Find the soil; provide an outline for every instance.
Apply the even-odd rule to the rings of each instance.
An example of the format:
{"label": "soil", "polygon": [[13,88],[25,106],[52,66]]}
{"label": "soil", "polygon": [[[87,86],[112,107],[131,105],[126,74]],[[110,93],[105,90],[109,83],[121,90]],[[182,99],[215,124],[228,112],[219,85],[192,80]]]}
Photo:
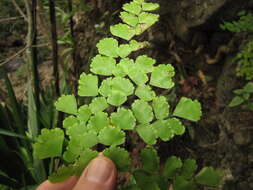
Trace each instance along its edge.
{"label": "soil", "polygon": [[[197,99],[202,103],[203,115],[201,121],[197,123],[186,122],[184,123],[187,128],[187,133],[181,137],[175,138],[168,143],[159,143],[158,149],[162,156],[162,160],[171,155],[175,155],[185,158],[190,157],[196,159],[200,167],[208,165],[214,167],[223,173],[223,178],[221,186],[217,189],[224,190],[249,190],[253,188],[253,112],[245,111],[239,107],[231,108],[227,106],[233,97],[232,90],[243,87],[241,86],[246,83],[241,78],[237,78],[235,74],[235,69],[236,63],[232,59],[243,45],[242,41],[248,37],[243,34],[235,35],[220,29],[219,26],[225,18],[233,19],[236,12],[243,9],[248,9],[252,8],[252,1],[237,2],[229,0],[218,0],[214,1],[206,0],[185,0],[179,1],[167,0],[159,0],[162,6],[160,22],[137,40],[147,40],[151,42],[151,48],[142,51],[142,53],[151,56],[161,63],[170,63],[176,68],[177,76],[175,77],[176,87],[173,91],[163,92],[163,95],[170,97],[172,101],[182,96],[185,96]],[[88,63],[91,57],[96,53],[95,44],[103,37],[108,35],[108,26],[112,23],[119,22],[112,13],[119,9],[125,0],[119,0],[112,6],[107,2],[98,3],[99,8],[87,14],[78,12],[75,16],[75,30],[77,45],[77,61],[84,63]],[[15,73],[11,73],[10,77],[17,95],[19,99],[24,99],[24,79],[17,78]],[[50,80],[48,72],[51,68],[50,63],[40,65],[41,76],[44,80],[43,84]],[[81,71],[87,70],[88,64],[83,64]],[[109,15],[104,16],[104,10],[110,10]],[[104,20],[94,19],[95,16]]]}

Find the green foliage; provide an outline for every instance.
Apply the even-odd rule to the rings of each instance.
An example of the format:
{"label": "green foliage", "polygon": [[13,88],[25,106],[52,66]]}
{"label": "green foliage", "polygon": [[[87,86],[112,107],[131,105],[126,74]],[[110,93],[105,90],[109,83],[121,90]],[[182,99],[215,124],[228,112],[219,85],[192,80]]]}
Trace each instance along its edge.
{"label": "green foliage", "polygon": [[[135,100],[135,101],[132,105],[132,109],[135,116],[139,123],[143,123],[143,124],[151,122],[153,120],[153,116],[152,107],[148,104],[149,103],[143,100]],[[145,109],[145,113],[144,111]]]}
{"label": "green foliage", "polygon": [[112,147],[105,149],[103,152],[105,156],[109,158],[114,162],[116,166],[119,171],[128,171],[130,167],[131,161],[129,154],[126,150],[119,147]]}
{"label": "green foliage", "polygon": [[197,183],[203,185],[215,186],[219,185],[220,181],[220,174],[211,167],[206,167],[202,169],[195,177]]}
{"label": "green foliage", "polygon": [[133,130],[135,126],[136,122],[136,120],[131,110],[123,108],[118,108],[117,112],[112,113],[111,116],[111,120],[112,124],[121,129],[129,130]]}
{"label": "green foliage", "polygon": [[90,71],[94,73],[100,75],[108,76],[112,75],[112,70],[114,69],[116,62],[116,60],[114,58],[101,55],[98,55],[93,58],[90,67],[91,67]]}
{"label": "green foliage", "polygon": [[156,131],[151,127],[152,126],[146,123],[144,123],[139,125],[138,125],[136,130],[137,130],[138,135],[141,137],[144,142],[150,145],[154,145],[156,142],[157,136]]}
{"label": "green foliage", "polygon": [[171,65],[160,65],[156,67],[155,67],[153,72],[152,72],[150,84],[156,87],[167,89],[169,89],[173,87],[174,85],[174,81],[173,83],[172,78],[174,75],[175,74],[174,69]]}
{"label": "green foliage", "polygon": [[57,172],[54,173],[49,176],[49,180],[53,183],[58,183],[63,181],[67,179],[71,176],[74,175],[74,167],[72,165],[68,166],[66,166],[62,165],[57,171]]}
{"label": "green foliage", "polygon": [[133,173],[133,180],[127,185],[121,189],[128,190],[144,190],[148,189],[153,190],[168,190],[169,185],[175,190],[194,190],[198,189],[199,185],[203,185],[207,186],[216,187],[219,185],[221,179],[220,174],[211,167],[205,167],[196,173],[198,167],[195,160],[189,159],[183,161],[179,158],[175,156],[168,157],[164,167],[159,165],[159,157],[156,150],[151,147],[145,147],[141,152],[141,166],[135,169]]}
{"label": "green foliage", "polygon": [[78,82],[79,83],[78,88],[78,95],[81,96],[97,96],[98,94],[98,77],[96,76],[95,75],[82,73]]}
{"label": "green foliage", "polygon": [[253,41],[251,41],[247,43],[243,48],[237,55],[236,58],[238,62],[237,61],[236,75],[240,77],[244,77],[247,80],[252,80],[253,78]]}
{"label": "green foliage", "polygon": [[[65,141],[64,146],[54,155],[50,154],[46,157],[61,156],[61,151],[64,150],[63,155],[60,159],[69,164],[61,168],[49,178],[53,182],[60,181],[73,174],[79,175],[91,159],[98,154],[90,149],[99,143],[105,145],[104,155],[112,159],[120,171],[129,171],[131,164],[129,153],[123,148],[119,148],[125,143],[126,137],[126,130],[131,130],[137,133],[144,142],[149,145],[154,145],[159,138],[164,141],[168,141],[176,135],[181,135],[185,132],[185,128],[179,119],[172,117],[175,116],[193,121],[199,121],[201,114],[201,107],[199,102],[185,97],[181,98],[172,115],[170,112],[170,106],[166,97],[157,95],[154,87],[165,89],[171,89],[174,85],[173,78],[175,74],[173,66],[169,64],[160,64],[156,65],[156,60],[146,55],[141,55],[133,59],[127,58],[131,53],[147,46],[148,42],[139,42],[130,39],[142,33],[152,25],[158,21],[158,15],[147,12],[157,9],[159,5],[155,3],[146,3],[142,0],[135,0],[122,6],[124,10],[120,15],[123,22],[110,27],[112,35],[123,39],[128,42],[120,44],[118,40],[112,37],[100,40],[96,46],[98,50],[98,54],[91,60],[90,70],[93,74],[82,73],[79,80],[78,91],[78,95],[82,97],[91,97],[91,103],[78,106],[74,95],[64,95],[58,99],[55,104],[57,110],[72,114],[63,121],[63,126],[65,133]],[[142,150],[140,155],[142,162],[141,167],[134,171],[133,177],[135,178],[136,184],[131,184],[134,188],[158,190],[165,188],[169,178],[173,180],[178,171],[183,167],[182,175],[186,181],[193,177],[195,163],[190,162],[179,166],[170,164],[174,160],[180,160],[176,158],[169,159],[162,176],[157,176],[160,170],[159,156],[156,150],[151,146]],[[36,154],[41,158],[45,158],[44,153],[52,141],[44,142],[39,140],[47,138],[43,130],[36,143],[40,145],[35,150]],[[64,136],[63,131],[59,129],[62,133],[61,139],[63,144]],[[42,143],[49,143],[44,148]],[[176,181],[180,181],[179,176]]]}
{"label": "green foliage", "polygon": [[90,117],[90,119],[88,123],[88,126],[87,127],[91,130],[96,131],[98,134],[104,127],[108,127],[109,125],[109,121],[108,114],[104,112],[99,112]]}
{"label": "green foliage", "polygon": [[98,52],[102,55],[104,55],[110,57],[118,57],[117,51],[118,45],[118,41],[112,38],[106,38],[101,40],[100,40],[98,44],[97,43]]}
{"label": "green foliage", "polygon": [[90,149],[84,149],[86,150],[82,151],[74,166],[75,166],[75,174],[78,176],[80,176],[83,171],[92,159],[93,159],[98,156],[98,152]]}
{"label": "green foliage", "polygon": [[150,86],[146,85],[139,85],[136,90],[135,93],[136,96],[145,101],[150,101],[154,99],[156,95],[155,94],[155,93]]}
{"label": "green foliage", "polygon": [[159,165],[159,159],[157,151],[153,148],[144,148],[141,152],[140,156],[142,165],[141,169],[147,172],[152,172],[150,173],[158,171]]}
{"label": "green foliage", "polygon": [[152,104],[156,118],[158,119],[162,119],[166,118],[169,114],[169,107],[170,107],[166,99],[166,97],[162,96],[161,96],[154,98],[153,102],[152,103]]}
{"label": "green foliage", "polygon": [[242,105],[242,108],[253,111],[252,100],[250,100],[250,97],[253,92],[253,82],[249,82],[241,89],[237,89],[233,91],[234,95],[235,93],[236,95],[231,101],[228,106],[230,107],[234,107],[237,106]]}
{"label": "green foliage", "polygon": [[175,156],[170,156],[172,157],[168,158],[165,164],[164,170],[163,173],[164,171],[163,175],[168,178],[173,178],[178,170],[179,168],[180,170],[183,164],[180,158],[178,158]]}
{"label": "green foliage", "polygon": [[55,106],[58,111],[60,111],[70,114],[77,114],[77,105],[76,100],[74,96],[75,95],[63,95],[55,102]]}
{"label": "green foliage", "polygon": [[106,99],[103,97],[98,97],[94,98],[89,106],[89,108],[93,114],[97,113],[98,112],[104,111],[109,105],[107,103]]}
{"label": "green foliage", "polygon": [[40,159],[56,157],[61,156],[62,152],[64,138],[64,134],[62,130],[57,128],[49,130],[50,129],[43,129],[41,132],[41,134],[34,145],[34,155],[35,157]]}
{"label": "green foliage", "polygon": [[114,146],[123,144],[125,141],[125,133],[118,128],[112,127],[113,126],[109,126],[104,128],[99,132],[99,140],[101,144],[107,145]]}
{"label": "green foliage", "polygon": [[252,31],[253,29],[253,14],[251,13],[247,13],[246,11],[242,11],[238,13],[239,19],[238,21],[226,22],[224,22],[223,25],[219,26],[224,30],[228,30],[232,32],[237,32],[248,31]]}
{"label": "green foliage", "polygon": [[[237,62],[236,75],[240,77],[244,77],[247,80],[252,80],[253,78],[253,43],[252,38],[242,49],[239,53],[237,53],[235,61],[236,60]],[[252,13],[248,13],[245,11],[243,11],[238,14],[239,18],[240,17],[238,21],[226,22],[220,27],[224,30],[228,30],[232,32],[252,32],[253,28],[253,15]],[[237,98],[237,102],[242,101]]]}
{"label": "green foliage", "polygon": [[176,107],[173,113],[174,116],[176,116],[193,121],[197,121],[199,120],[201,115],[202,115],[201,110],[201,104],[196,100],[192,100],[188,98],[182,97]]}

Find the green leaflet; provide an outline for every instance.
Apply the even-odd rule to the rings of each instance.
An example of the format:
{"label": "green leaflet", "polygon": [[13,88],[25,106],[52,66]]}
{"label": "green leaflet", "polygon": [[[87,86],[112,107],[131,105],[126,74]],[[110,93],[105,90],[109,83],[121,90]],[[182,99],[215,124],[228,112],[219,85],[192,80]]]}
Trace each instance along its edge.
{"label": "green leaflet", "polygon": [[245,101],[243,97],[239,96],[235,96],[231,101],[228,106],[230,107],[234,107],[239,105],[243,103]]}
{"label": "green leaflet", "polygon": [[121,64],[117,64],[112,72],[113,72],[113,75],[119,77],[125,77],[126,75],[126,73],[123,65]]}
{"label": "green leaflet", "polygon": [[94,115],[95,113],[104,111],[109,105],[107,103],[105,98],[103,97],[98,97],[94,98],[89,106],[89,108]]}
{"label": "green leaflet", "polygon": [[123,104],[123,103],[127,101],[127,96],[123,93],[120,91],[112,90],[109,96],[108,97],[107,102],[111,105],[115,106],[119,106]]}
{"label": "green leaflet", "polygon": [[99,53],[106,56],[115,58],[118,57],[117,51],[118,45],[118,41],[116,39],[110,38],[105,38],[101,40],[100,40],[98,44],[96,46],[98,49]]}
{"label": "green leaflet", "polygon": [[82,134],[76,134],[74,137],[73,134],[70,138],[70,143],[73,140],[77,143],[81,145],[84,148],[90,148],[97,144],[98,142],[97,134],[93,131],[88,131]]}
{"label": "green leaflet", "polygon": [[148,173],[150,173],[158,171],[159,167],[159,159],[157,151],[153,148],[144,148],[141,152],[140,156],[141,158],[142,167],[141,168]]}
{"label": "green leaflet", "polygon": [[139,125],[138,125],[136,129],[138,134],[142,139],[144,142],[150,145],[152,145],[156,143],[156,140],[157,136],[156,131],[150,126],[152,125],[146,124],[141,124]]}
{"label": "green leaflet", "polygon": [[138,170],[134,172],[134,177],[136,182],[141,189],[142,190],[160,190],[160,189],[156,181],[154,176],[150,175],[145,172],[141,170]]}
{"label": "green leaflet", "polygon": [[115,77],[113,78],[109,78],[103,81],[101,86],[99,90],[100,94],[104,96],[105,97],[111,96],[111,92],[114,91],[118,91],[125,95],[125,96],[129,96],[129,95],[133,94],[134,88],[133,84],[129,81],[131,80],[121,77]]}
{"label": "green leaflet", "polygon": [[134,0],[132,1],[138,4],[141,5],[143,4],[145,0]]}
{"label": "green leaflet", "polygon": [[77,138],[79,139],[77,140],[75,138],[71,140],[70,140],[67,147],[65,152],[63,153],[63,157],[64,161],[69,162],[67,163],[71,163],[73,162],[77,159],[84,147],[77,141],[79,140],[81,138]]}
{"label": "green leaflet", "polygon": [[99,90],[99,93],[105,97],[108,97],[107,102],[112,105],[117,106],[121,105],[122,104],[127,100],[127,96],[133,94],[134,88],[133,84],[129,81],[131,80],[121,77],[116,77],[112,78],[109,78],[103,81]]}
{"label": "green leaflet", "polygon": [[181,173],[181,177],[182,175],[185,179],[189,179],[187,180],[191,179],[197,169],[198,165],[197,167],[196,160],[190,159],[188,159],[184,161]]}
{"label": "green leaflet", "polygon": [[176,172],[177,172],[177,170],[181,168],[183,164],[180,158],[177,158],[176,156],[173,156],[169,157],[166,161],[164,169],[163,174],[166,178],[172,178],[174,177]]}
{"label": "green leaflet", "polygon": [[156,95],[155,93],[150,86],[146,85],[139,85],[136,90],[135,93],[135,95],[141,99],[146,101],[150,101],[154,99]]}
{"label": "green leaflet", "polygon": [[189,181],[184,178],[185,177],[180,176],[176,176],[176,177],[173,184],[173,189],[176,190],[196,190],[197,187],[195,183],[193,182],[195,181]]}
{"label": "green leaflet", "polygon": [[112,147],[105,149],[103,152],[105,156],[109,158],[114,162],[116,166],[119,171],[128,171],[131,163],[131,160],[129,154],[125,149],[118,147]]}
{"label": "green leaflet", "polygon": [[148,3],[144,2],[143,4],[142,2],[142,10],[145,11],[153,11],[159,8],[159,4],[155,3]]}
{"label": "green leaflet", "polygon": [[87,126],[89,130],[96,131],[98,134],[104,127],[108,127],[109,125],[109,121],[108,114],[103,112],[99,112],[97,113],[93,116],[90,119],[88,123],[88,126]]}
{"label": "green leaflet", "polygon": [[128,130],[133,130],[135,126],[136,122],[136,120],[131,110],[123,108],[119,108],[116,110],[118,111],[111,114],[111,120],[112,124],[121,129]]}
{"label": "green leaflet", "polygon": [[132,51],[136,51],[140,49],[144,48],[150,45],[149,43],[145,41],[143,42],[137,42],[136,40],[132,40],[129,42],[130,48],[131,46]]}
{"label": "green leaflet", "polygon": [[171,127],[166,120],[158,120],[156,121],[152,124],[152,128],[156,131],[158,137],[162,139],[160,140],[167,141],[168,141],[174,137],[174,133],[172,129],[171,128]]}
{"label": "green leaflet", "polygon": [[253,82],[249,82],[243,87],[243,91],[247,93],[253,93]]}
{"label": "green leaflet", "polygon": [[84,105],[80,107],[79,107],[77,116],[78,120],[84,123],[86,123],[89,119],[92,113],[91,110],[88,105]]}
{"label": "green leaflet", "polygon": [[151,75],[150,84],[157,87],[162,88],[169,89],[173,87],[174,85],[174,81],[173,83],[172,78],[174,75],[175,74],[174,69],[170,64],[166,65],[159,65],[156,67],[154,67],[154,69]]}
{"label": "green leaflet", "polygon": [[145,24],[139,24],[135,27],[135,31],[136,35],[140,35],[141,34],[146,30],[150,27],[149,26]]}
{"label": "green leaflet", "polygon": [[173,113],[174,116],[176,116],[193,121],[197,121],[199,120],[201,115],[202,115],[201,108],[201,104],[196,100],[191,100],[190,98],[182,97],[176,107]]}
{"label": "green leaflet", "polygon": [[112,78],[108,78],[104,80],[103,80],[99,89],[99,92],[102,96],[107,97],[110,95],[111,91],[112,82]]}
{"label": "green leaflet", "polygon": [[99,75],[109,76],[112,75],[112,71],[114,68],[116,64],[116,60],[114,58],[100,55],[96,55],[92,60],[90,67],[91,72],[92,72]]}
{"label": "green leaflet", "polygon": [[124,58],[120,60],[119,65],[118,63],[113,71],[113,74],[116,76],[123,77],[129,73],[129,69],[134,66],[134,61],[132,59],[126,58]]}
{"label": "green leaflet", "polygon": [[152,108],[146,101],[142,100],[135,100],[133,104],[132,105],[132,109],[135,116],[138,121],[139,122],[144,124],[147,123],[151,122],[153,119],[153,115]]}
{"label": "green leaflet", "polygon": [[179,120],[175,118],[171,118],[167,120],[159,120],[155,121],[152,125],[153,128],[156,132],[159,138],[164,141],[168,141],[174,137],[174,135],[181,135],[185,132],[185,128]]}
{"label": "green leaflet", "polygon": [[137,57],[135,62],[138,67],[143,71],[141,72],[148,73],[149,73],[153,71],[153,66],[156,62],[156,60],[149,57],[145,55],[141,55],[143,56],[139,56]]}
{"label": "green leaflet", "polygon": [[86,125],[85,125],[81,123],[76,123],[78,124],[72,125],[72,126],[67,128],[66,130],[66,134],[71,138],[72,137],[76,138],[74,137],[79,136],[85,134],[87,132],[87,128]]}
{"label": "green leaflet", "polygon": [[113,90],[122,92],[124,95],[129,96],[129,95],[133,94],[134,88],[133,84],[131,83],[129,79],[124,78],[120,77],[116,77],[112,79],[111,87],[112,89]]}
{"label": "green leaflet", "polygon": [[142,12],[139,16],[139,22],[145,24],[147,24],[149,27],[158,21],[159,15],[154,14],[145,12]]}
{"label": "green leaflet", "polygon": [[67,129],[67,128],[71,127],[75,124],[78,124],[79,123],[77,118],[74,116],[73,115],[66,117],[63,121],[63,128]]}
{"label": "green leaflet", "polygon": [[64,134],[62,130],[58,128],[53,128],[55,129],[43,129],[41,130],[41,134],[38,136],[36,141],[34,145],[33,144],[34,152],[34,157],[40,159],[51,158],[59,156],[61,156],[62,152],[62,148],[64,139]]}
{"label": "green leaflet", "polygon": [[118,25],[114,25],[110,27],[110,32],[111,30],[112,35],[119,37],[126,40],[130,40],[135,34],[135,29],[134,29],[129,26],[125,24],[116,24]]}
{"label": "green leaflet", "polygon": [[155,97],[153,100],[152,105],[155,115],[157,119],[163,119],[167,117],[168,117],[169,113],[169,109],[170,107],[165,97],[163,96],[158,96],[160,97]]}
{"label": "green leaflet", "polygon": [[120,13],[120,17],[124,23],[125,23],[133,27],[137,25],[139,21],[138,17],[133,14],[132,14],[124,11]]}
{"label": "green leaflet", "polygon": [[128,12],[136,15],[140,14],[141,10],[141,7],[138,3],[132,2],[128,3],[127,3],[123,5],[123,10],[127,11]]}
{"label": "green leaflet", "polygon": [[185,128],[182,124],[181,121],[175,118],[171,118],[167,120],[166,121],[167,125],[170,126],[171,129],[175,135],[180,135],[184,134],[185,130]]}
{"label": "green leaflet", "polygon": [[218,186],[220,183],[221,178],[219,173],[216,171],[211,167],[204,167],[195,177],[196,183],[204,185],[214,186]]}
{"label": "green leaflet", "polygon": [[69,177],[74,175],[75,171],[75,169],[73,165],[66,166],[62,165],[59,169],[48,177],[50,178],[48,178],[51,183],[58,183],[63,181],[69,178]]}
{"label": "green leaflet", "polygon": [[117,52],[120,57],[123,58],[127,57],[133,50],[132,49],[130,45],[128,44],[121,44],[118,49]]}
{"label": "green leaflet", "polygon": [[86,150],[82,151],[79,158],[75,164],[75,175],[80,176],[81,176],[82,173],[91,160],[98,156],[98,152],[90,149],[84,149]]}
{"label": "green leaflet", "polygon": [[63,157],[65,161],[70,162],[74,162],[80,154],[84,149],[93,147],[94,146],[98,143],[98,139],[97,135],[94,131],[90,131],[82,134],[76,134],[75,136],[71,136],[70,140],[68,144],[67,149],[64,153]]}
{"label": "green leaflet", "polygon": [[78,82],[78,95],[81,96],[97,96],[98,94],[98,77],[96,76],[95,75],[82,73]]}
{"label": "green leaflet", "polygon": [[77,114],[77,105],[76,100],[74,95],[63,95],[55,102],[55,106],[58,111],[60,111],[70,114],[75,114],[73,115]]}
{"label": "green leaflet", "polygon": [[148,77],[147,74],[144,73],[138,65],[134,65],[128,69],[128,75],[132,81],[138,85],[142,85],[146,83],[148,81]]}
{"label": "green leaflet", "polygon": [[98,139],[99,137],[99,142],[105,145],[115,146],[118,145],[123,144],[125,141],[125,133],[118,128],[112,127],[113,126],[110,126],[103,128],[99,133]]}

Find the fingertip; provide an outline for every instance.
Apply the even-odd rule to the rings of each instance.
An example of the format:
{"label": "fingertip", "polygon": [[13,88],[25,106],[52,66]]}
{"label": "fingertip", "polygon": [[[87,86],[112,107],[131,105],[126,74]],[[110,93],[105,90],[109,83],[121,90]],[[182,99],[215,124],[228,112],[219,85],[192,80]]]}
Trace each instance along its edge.
{"label": "fingertip", "polygon": [[102,154],[99,154],[99,156],[91,161],[89,165],[86,168],[79,179],[74,189],[75,190],[113,190],[115,187],[116,183],[117,171],[115,165],[112,161],[112,160],[106,157]]}
{"label": "fingertip", "polygon": [[47,180],[40,185],[39,186],[36,190],[70,190],[74,187],[78,180],[79,179],[75,176],[71,176],[71,177],[64,181],[60,183],[54,183],[56,184],[49,182],[51,181]]}

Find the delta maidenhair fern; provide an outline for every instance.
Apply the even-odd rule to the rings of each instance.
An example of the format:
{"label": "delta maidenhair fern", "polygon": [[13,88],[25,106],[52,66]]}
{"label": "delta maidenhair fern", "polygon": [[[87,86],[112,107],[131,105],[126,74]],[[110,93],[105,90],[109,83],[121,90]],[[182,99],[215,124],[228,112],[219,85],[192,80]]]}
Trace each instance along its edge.
{"label": "delta maidenhair fern", "polygon": [[[144,180],[153,178],[155,172],[158,176],[159,164],[159,159],[155,149],[151,147],[160,139],[167,142],[177,135],[181,135],[185,132],[185,128],[179,117],[191,121],[198,121],[201,116],[201,104],[196,100],[192,100],[186,97],[182,97],[175,108],[171,108],[166,97],[156,94],[153,87],[164,89],[170,89],[174,87],[173,77],[175,73],[173,66],[169,64],[157,64],[156,60],[146,55],[137,56],[134,60],[128,57],[131,53],[148,46],[148,42],[139,42],[131,38],[142,33],[158,21],[159,15],[149,12],[157,9],[159,5],[155,3],[147,3],[142,0],[134,0],[123,5],[123,11],[119,14],[123,22],[110,27],[111,34],[117,38],[111,37],[105,38],[99,41],[97,45],[98,53],[92,60],[90,66],[91,73],[82,73],[79,80],[78,91],[78,95],[82,97],[93,97],[90,104],[81,105],[77,105],[76,99],[74,95],[64,95],[57,100],[55,104],[57,110],[70,114],[63,122],[63,129],[43,129],[34,146],[34,155],[39,159],[58,157],[64,164],[54,173],[48,179],[53,182],[59,182],[73,175],[79,176],[90,160],[97,156],[98,152],[91,149],[99,143],[105,145],[104,155],[112,159],[116,165],[119,171],[131,171],[134,179],[132,183],[120,188],[125,189],[131,189],[131,186],[136,189],[156,189],[167,190],[170,183],[177,185],[193,179],[193,174],[195,171],[195,161],[186,161],[189,167],[184,165],[176,166],[169,164],[162,175],[154,180]],[[131,160],[128,152],[123,147],[126,140],[126,131],[136,131],[140,138],[146,143],[148,147],[142,151],[141,156],[143,166],[136,170],[131,167]],[[209,185],[204,178],[204,174],[198,173],[201,177],[195,179],[198,184],[205,184]],[[120,44],[118,38],[124,39],[126,43]],[[145,182],[152,183],[150,187],[145,186]],[[163,187],[157,184],[161,182],[165,184]],[[160,178],[164,181],[157,183]],[[104,76],[102,80],[99,76]],[[215,181],[212,185],[217,185]],[[178,190],[183,188],[173,188]]]}

